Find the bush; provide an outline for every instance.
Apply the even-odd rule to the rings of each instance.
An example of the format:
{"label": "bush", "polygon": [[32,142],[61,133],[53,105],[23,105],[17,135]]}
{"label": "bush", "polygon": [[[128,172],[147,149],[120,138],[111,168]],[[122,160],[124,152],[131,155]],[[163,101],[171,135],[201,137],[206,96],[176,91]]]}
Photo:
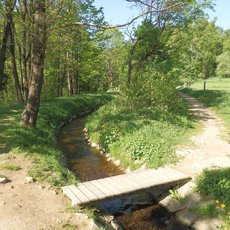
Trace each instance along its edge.
{"label": "bush", "polygon": [[222,202],[229,207],[230,207],[230,168],[222,168],[224,169],[219,169],[205,170],[202,174],[197,177],[196,182],[197,190],[202,193],[206,195],[210,195],[213,199],[221,199]]}
{"label": "bush", "polygon": [[222,218],[224,223],[224,227],[226,227],[226,229],[230,229],[230,166],[229,168],[211,169],[207,169],[203,171],[203,173],[196,178],[196,190],[201,193],[205,195],[209,195],[211,198],[216,200],[216,208],[218,208],[219,212],[218,214],[220,214]]}

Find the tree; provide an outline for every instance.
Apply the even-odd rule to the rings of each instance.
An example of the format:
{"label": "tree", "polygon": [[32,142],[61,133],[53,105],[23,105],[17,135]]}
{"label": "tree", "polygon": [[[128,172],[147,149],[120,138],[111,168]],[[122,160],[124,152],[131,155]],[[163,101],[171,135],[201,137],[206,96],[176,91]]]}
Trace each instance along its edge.
{"label": "tree", "polygon": [[5,66],[7,50],[7,44],[8,44],[10,52],[11,57],[12,73],[16,94],[17,102],[23,102],[23,100],[19,78],[17,70],[15,52],[15,27],[12,14],[13,14],[14,8],[15,10],[16,1],[12,0],[7,0],[4,2],[5,12],[4,18],[5,22],[5,25],[3,35],[2,44],[0,50],[0,89],[1,91],[6,90],[7,76],[5,72]]}
{"label": "tree", "polygon": [[[127,81],[128,83],[124,91],[124,96],[127,100],[127,105],[130,105],[134,110],[140,106],[157,105],[161,107],[161,108],[174,109],[175,106],[169,101],[176,101],[176,87],[179,81],[178,52],[179,48],[181,45],[181,38],[178,36],[187,29],[191,22],[195,23],[197,19],[204,17],[202,9],[205,5],[194,2],[184,7],[180,5],[168,11],[157,11],[157,9],[167,8],[171,1],[133,1],[129,0],[148,9],[154,8],[157,12],[153,12],[146,16],[145,20],[135,29],[130,42],[130,49],[128,61]],[[187,52],[187,47],[185,49]]]}
{"label": "tree", "polygon": [[7,81],[7,76],[5,73],[5,65],[6,57],[7,43],[10,35],[11,27],[9,19],[9,14],[11,14],[12,10],[12,6],[6,1],[5,0],[5,4],[0,6],[3,8],[5,7],[4,12],[5,10],[4,27],[2,41],[0,45],[0,91],[1,91],[5,90]]}
{"label": "tree", "polygon": [[217,63],[217,57],[221,52],[222,48],[221,39],[221,34],[219,29],[213,22],[209,22],[204,17],[195,23],[189,24],[188,28],[177,35],[176,39],[180,38],[181,41],[178,47],[179,52],[177,52],[177,66],[180,70],[180,75],[184,82],[190,82],[195,80],[199,78],[204,79],[215,76],[215,74]]}
{"label": "tree", "polygon": [[223,35],[223,51],[217,58],[217,64],[218,62],[216,73],[217,71],[217,75],[223,77],[230,77],[230,66],[229,62],[230,58],[230,30],[226,30]]}
{"label": "tree", "polygon": [[44,69],[45,53],[47,38],[47,29],[46,8],[46,4],[45,0],[35,0],[34,5],[34,14],[33,37],[32,43],[31,64],[31,71],[29,92],[26,107],[22,114],[20,125],[30,127],[35,127],[36,125],[37,116],[39,109],[41,92],[42,88]]}

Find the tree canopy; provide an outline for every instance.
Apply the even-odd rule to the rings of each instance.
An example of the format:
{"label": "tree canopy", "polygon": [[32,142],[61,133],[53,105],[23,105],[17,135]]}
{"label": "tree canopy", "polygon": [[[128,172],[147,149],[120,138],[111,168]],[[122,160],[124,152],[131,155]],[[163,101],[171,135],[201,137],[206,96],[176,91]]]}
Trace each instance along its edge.
{"label": "tree canopy", "polygon": [[[207,78],[215,76],[229,77],[230,73],[228,61],[230,53],[229,31],[223,31],[207,19],[203,9],[212,8],[212,1],[201,1],[189,0],[185,1],[157,0],[127,0],[130,4],[140,9],[140,14],[131,20],[120,25],[110,25],[105,21],[102,8],[96,9],[93,0],[65,1],[33,0],[3,0],[0,5],[0,93],[0,99],[3,104],[12,101],[20,103],[24,102],[26,106],[21,118],[21,125],[35,127],[41,98],[47,98],[66,95],[76,95],[82,93],[112,90],[120,91],[121,101],[134,109],[138,106],[158,106],[163,109],[176,109],[176,103],[172,103],[173,98],[176,98],[176,87],[183,82],[189,82],[199,78]],[[125,37],[118,28],[130,25],[137,19],[142,19],[138,26],[129,28],[129,35]]]}

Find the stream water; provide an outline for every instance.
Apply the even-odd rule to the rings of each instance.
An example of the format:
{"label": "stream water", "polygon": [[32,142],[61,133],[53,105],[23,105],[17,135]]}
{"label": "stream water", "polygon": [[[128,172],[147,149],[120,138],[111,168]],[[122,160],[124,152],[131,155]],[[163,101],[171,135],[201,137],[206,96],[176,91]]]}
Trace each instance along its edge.
{"label": "stream water", "polygon": [[[172,214],[168,213],[165,209],[158,205],[150,193],[144,193],[140,194],[113,199],[108,201],[102,202],[97,207],[101,215],[113,215],[115,221],[122,229],[133,230],[185,230],[189,229],[176,221]],[[110,161],[95,148],[92,147],[88,144],[84,134],[84,118],[78,118],[63,127],[60,131],[58,138],[58,145],[67,158],[67,164],[69,169],[74,172],[77,178],[82,182],[117,175],[125,173]]]}

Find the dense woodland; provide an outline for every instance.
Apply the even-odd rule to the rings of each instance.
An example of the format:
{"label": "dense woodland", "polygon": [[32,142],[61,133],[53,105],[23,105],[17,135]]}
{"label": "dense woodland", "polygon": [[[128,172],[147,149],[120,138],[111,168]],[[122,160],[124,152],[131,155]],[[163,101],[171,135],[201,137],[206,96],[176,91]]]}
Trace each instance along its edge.
{"label": "dense woodland", "polygon": [[176,89],[178,85],[191,82],[198,78],[206,79],[213,76],[230,77],[230,71],[228,63],[230,56],[230,33],[217,27],[214,22],[209,21],[203,10],[213,7],[211,1],[173,0],[128,0],[131,5],[139,9],[138,24],[135,19],[127,23],[125,36],[118,28],[123,25],[111,26],[105,21],[102,8],[98,9],[94,6],[93,0],[59,0],[55,1],[45,0],[3,0],[0,4],[0,88],[1,92],[0,97],[1,103],[7,103],[12,102],[25,103],[25,109],[21,117],[21,125],[36,127],[36,120],[40,102],[40,98],[47,98],[91,92],[112,91],[120,92],[120,101],[134,110],[140,106],[156,106],[165,110],[176,110]]}

